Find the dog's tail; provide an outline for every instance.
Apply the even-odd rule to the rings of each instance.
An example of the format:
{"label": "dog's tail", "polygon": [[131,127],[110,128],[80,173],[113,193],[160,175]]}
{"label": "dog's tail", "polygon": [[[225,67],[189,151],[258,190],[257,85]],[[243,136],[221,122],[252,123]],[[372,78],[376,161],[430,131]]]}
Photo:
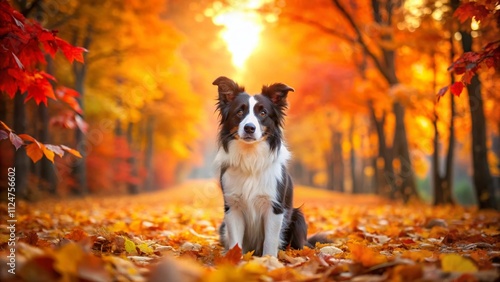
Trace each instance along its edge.
{"label": "dog's tail", "polygon": [[300,208],[294,208],[291,217],[288,235],[286,239],[287,241],[293,249],[301,249],[305,246],[310,248],[314,248],[317,243],[331,243],[332,241],[327,238],[327,234],[323,233],[319,233],[307,238],[307,225],[303,214]]}
{"label": "dog's tail", "polygon": [[327,234],[325,233],[318,233],[308,238],[305,245],[306,246],[310,248],[315,248],[316,243],[324,244],[328,243],[332,243],[333,241],[329,239]]}

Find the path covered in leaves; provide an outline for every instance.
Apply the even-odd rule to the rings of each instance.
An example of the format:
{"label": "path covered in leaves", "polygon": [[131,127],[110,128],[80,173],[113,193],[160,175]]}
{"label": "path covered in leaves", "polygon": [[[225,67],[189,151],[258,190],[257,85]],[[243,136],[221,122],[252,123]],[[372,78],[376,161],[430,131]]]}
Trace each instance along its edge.
{"label": "path covered in leaves", "polygon": [[[303,205],[310,234],[326,231],[333,242],[310,249],[281,251],[277,257],[252,257],[251,253],[243,254],[236,248],[225,254],[218,244],[217,229],[223,217],[222,201],[219,189],[213,181],[199,181],[185,184],[170,190],[137,196],[101,197],[33,203],[17,202],[16,213],[15,276],[9,273],[10,235],[6,220],[1,221],[0,248],[0,280],[7,281],[269,281],[496,281],[500,264],[500,214],[492,211],[480,211],[459,207],[432,207],[421,205],[405,206],[388,202],[374,196],[360,196],[344,195],[306,188],[298,188],[295,193],[295,206]],[[7,212],[7,204],[1,206],[2,218]]]}

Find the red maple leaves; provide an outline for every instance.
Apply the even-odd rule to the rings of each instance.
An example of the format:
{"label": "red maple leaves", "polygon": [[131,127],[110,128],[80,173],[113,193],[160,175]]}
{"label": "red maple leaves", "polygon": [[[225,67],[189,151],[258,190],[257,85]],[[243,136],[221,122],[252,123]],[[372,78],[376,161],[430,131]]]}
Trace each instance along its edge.
{"label": "red maple leaves", "polygon": [[[46,106],[48,98],[56,100],[56,94],[59,99],[71,108],[71,116],[64,121],[74,120],[74,124],[84,131],[86,130],[86,125],[80,116],[74,113],[83,114],[76,98],[80,95],[75,91],[62,86],[55,91],[51,82],[57,81],[52,75],[40,70],[40,66],[46,64],[45,53],[53,58],[59,49],[70,63],[77,61],[83,63],[83,54],[86,50],[80,47],[75,47],[56,36],[56,32],[42,28],[38,22],[26,19],[22,14],[12,8],[6,0],[0,0],[0,58],[0,92],[5,92],[12,99],[16,94],[27,92],[25,102],[33,99],[37,105],[43,102]],[[43,144],[28,134],[17,134],[4,123],[0,121],[0,141],[8,138],[17,150],[24,145],[27,154],[35,163],[44,156],[54,163],[54,155],[62,156],[67,152],[77,157],[81,157],[79,152],[63,145]]]}
{"label": "red maple leaves", "polygon": [[[499,40],[488,43],[480,52],[465,52],[447,69],[458,75],[462,75],[461,80],[449,86],[441,88],[437,94],[438,100],[447,92],[448,88],[454,95],[459,96],[463,90],[464,86],[470,84],[471,80],[481,68],[491,68],[500,69],[500,40]],[[496,20],[500,25],[500,10],[497,9],[494,1],[487,0],[485,1],[471,2],[463,3],[455,10],[454,15],[462,23],[473,18],[477,21],[483,21],[490,17]]]}
{"label": "red maple leaves", "polygon": [[57,37],[55,31],[50,31],[41,27],[39,23],[27,19],[21,14],[12,8],[7,1],[0,1],[0,54],[3,59],[0,62],[0,91],[5,91],[12,99],[18,92],[22,93],[27,92],[26,101],[34,99],[37,104],[43,103],[47,104],[47,98],[56,99],[50,81],[55,81],[54,77],[38,69],[40,64],[46,64],[44,54],[48,54],[53,57],[59,49],[71,63],[75,60],[83,63],[83,54],[86,50],[80,47],[75,47],[63,40]]}
{"label": "red maple leaves", "polygon": [[478,21],[481,21],[485,19],[489,16],[490,12],[490,11],[485,5],[475,2],[467,2],[469,3],[464,3],[457,8],[454,13],[454,16],[459,19],[460,22],[463,23],[467,20],[473,17]]}

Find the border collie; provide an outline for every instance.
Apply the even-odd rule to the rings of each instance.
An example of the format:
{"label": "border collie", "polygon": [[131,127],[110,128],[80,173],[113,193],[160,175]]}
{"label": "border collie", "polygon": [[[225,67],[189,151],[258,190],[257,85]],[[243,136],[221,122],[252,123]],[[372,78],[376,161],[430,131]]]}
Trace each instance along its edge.
{"label": "border collie", "polygon": [[254,251],[254,256],[268,255],[277,256],[278,250],[289,246],[295,249],[302,249],[304,245],[311,246],[307,239],[307,226],[301,210],[292,206],[293,198],[293,185],[286,167],[291,155],[284,143],[282,131],[287,103],[287,93],[295,89],[281,83],[277,83],[263,87],[260,94],[250,95],[240,86],[229,78],[221,76],[212,83],[218,86],[218,97],[217,108],[220,120],[219,137],[219,148],[215,160],[224,200],[224,220],[219,230],[221,241],[227,251],[237,245],[242,249],[243,253]]}

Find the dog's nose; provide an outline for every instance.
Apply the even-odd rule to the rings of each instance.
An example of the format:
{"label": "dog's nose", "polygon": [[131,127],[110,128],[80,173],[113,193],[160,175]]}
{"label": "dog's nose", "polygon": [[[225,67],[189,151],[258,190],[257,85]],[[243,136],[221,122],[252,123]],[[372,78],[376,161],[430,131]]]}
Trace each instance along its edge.
{"label": "dog's nose", "polygon": [[254,124],[252,123],[247,123],[244,127],[244,131],[249,134],[250,134],[254,133],[256,128]]}

